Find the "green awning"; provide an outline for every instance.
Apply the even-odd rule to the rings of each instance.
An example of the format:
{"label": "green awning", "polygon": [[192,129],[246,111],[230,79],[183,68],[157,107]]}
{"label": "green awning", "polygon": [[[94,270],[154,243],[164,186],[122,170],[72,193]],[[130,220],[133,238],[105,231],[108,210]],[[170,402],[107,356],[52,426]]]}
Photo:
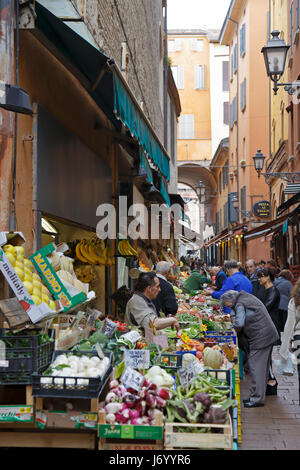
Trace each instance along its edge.
{"label": "green awning", "polygon": [[[70,71],[76,75],[90,95],[119,132],[123,123],[138,141],[141,147],[147,154],[149,159],[166,180],[170,180],[170,165],[168,156],[146,117],[134,101],[119,75],[120,74],[113,61],[103,54],[92,42],[90,36],[86,33],[77,34],[75,30],[67,25],[68,22],[61,19],[36,1],[35,5],[36,15],[36,29],[32,31],[43,43],[47,47],[59,58]],[[84,21],[81,28],[75,27],[78,32],[85,26]]]}
{"label": "green awning", "polygon": [[126,90],[117,74],[113,74],[114,84],[114,111],[116,115],[130,131],[131,135],[136,137],[144,150],[157,168],[168,181],[170,180],[170,167],[169,160],[151,131],[148,125]]}
{"label": "green awning", "polygon": [[163,177],[162,179],[161,177],[161,185],[160,192],[163,198],[168,206],[169,207],[171,206],[170,199],[168,193],[167,184]]}
{"label": "green awning", "polygon": [[150,167],[149,163],[145,154],[143,150],[140,148],[139,154],[140,158],[140,163],[141,165],[145,170],[147,174],[147,181],[149,181],[152,185],[153,183],[153,178],[152,171]]}

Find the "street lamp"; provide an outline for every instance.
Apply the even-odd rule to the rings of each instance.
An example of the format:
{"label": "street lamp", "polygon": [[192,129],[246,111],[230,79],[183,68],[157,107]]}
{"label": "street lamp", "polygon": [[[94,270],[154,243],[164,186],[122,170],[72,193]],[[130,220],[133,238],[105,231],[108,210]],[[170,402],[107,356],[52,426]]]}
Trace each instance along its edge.
{"label": "street lamp", "polygon": [[[266,158],[262,153],[260,149],[259,149],[256,154],[253,158],[255,169],[256,170],[258,174],[258,178],[260,178],[261,173],[265,178],[267,183],[268,178],[273,177],[279,178],[287,182],[287,183],[291,183],[300,182],[300,172],[266,172],[262,173],[263,170],[265,165],[265,158]],[[267,166],[267,161],[266,163],[266,168]]]}
{"label": "street lamp", "polygon": [[271,33],[272,38],[267,43],[267,45],[262,48],[261,52],[263,53],[264,57],[267,74],[275,84],[273,89],[276,96],[280,86],[284,86],[286,91],[291,95],[295,92],[298,87],[300,87],[300,82],[296,81],[293,83],[283,83],[279,84],[278,82],[281,76],[283,75],[286,63],[287,54],[290,46],[286,45],[285,41],[279,37],[280,33],[277,29]]}
{"label": "street lamp", "polygon": [[198,185],[195,187],[196,193],[199,199],[200,204],[205,202],[205,193],[206,189],[204,184],[201,180]]}

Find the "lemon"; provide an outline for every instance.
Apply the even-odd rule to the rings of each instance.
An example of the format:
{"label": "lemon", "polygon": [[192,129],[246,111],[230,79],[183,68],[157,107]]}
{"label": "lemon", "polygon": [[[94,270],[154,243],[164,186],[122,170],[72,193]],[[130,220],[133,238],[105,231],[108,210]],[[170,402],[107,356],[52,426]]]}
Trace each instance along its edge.
{"label": "lemon", "polygon": [[48,305],[50,301],[50,299],[48,295],[46,295],[42,294],[42,302],[43,302]]}
{"label": "lemon", "polygon": [[24,269],[24,274],[26,274],[32,278],[33,273],[32,272],[29,268],[25,266]]}
{"label": "lemon", "polygon": [[48,289],[43,284],[42,286],[42,294],[49,296],[50,294]]}
{"label": "lemon", "polygon": [[34,294],[32,295],[32,299],[36,305],[40,305],[41,301],[41,298],[38,296]]}
{"label": "lemon", "polygon": [[23,282],[24,286],[30,295],[33,293],[33,287],[32,283],[27,281],[28,280],[24,280]]}
{"label": "lemon", "polygon": [[22,246],[16,246],[15,249],[16,252],[24,257],[25,253],[24,247]]}
{"label": "lemon", "polygon": [[18,267],[17,266],[14,268],[16,273],[22,282],[24,279],[24,274],[23,270],[22,270]]}
{"label": "lemon", "polygon": [[30,275],[25,272],[24,275],[24,281],[26,281],[32,283],[32,276]]}
{"label": "lemon", "polygon": [[6,252],[6,256],[13,267],[14,266],[15,266],[16,263],[15,258],[11,252]]}
{"label": "lemon", "polygon": [[52,300],[50,300],[49,304],[49,308],[54,311],[56,311],[56,306],[54,301]]}
{"label": "lemon", "polygon": [[32,276],[33,280],[33,286],[39,288],[41,291],[42,287],[42,284],[40,279],[35,279],[34,275]]}
{"label": "lemon", "polygon": [[42,295],[42,290],[39,288],[33,285],[33,295],[35,295],[39,297],[43,296]]}
{"label": "lemon", "polygon": [[33,273],[33,276],[32,276],[34,280],[36,280],[40,281],[40,277],[37,275],[39,274]]}
{"label": "lemon", "polygon": [[3,249],[5,253],[6,255],[6,253],[10,253],[14,255],[15,255],[16,251],[15,253],[15,247],[9,244],[8,244],[4,246]]}
{"label": "lemon", "polygon": [[18,260],[15,261],[15,266],[19,268],[24,272],[24,266],[22,262]]}
{"label": "lemon", "polygon": [[25,258],[24,261],[24,266],[28,268],[29,270],[33,271],[34,268],[32,262],[28,259]]}

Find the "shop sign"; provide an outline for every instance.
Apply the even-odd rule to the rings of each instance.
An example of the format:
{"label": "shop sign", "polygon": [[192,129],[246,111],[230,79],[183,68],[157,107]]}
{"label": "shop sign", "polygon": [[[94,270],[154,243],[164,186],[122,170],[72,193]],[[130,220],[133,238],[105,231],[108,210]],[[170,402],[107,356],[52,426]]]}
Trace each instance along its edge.
{"label": "shop sign", "polygon": [[193,361],[186,366],[178,370],[179,379],[182,386],[184,388],[188,387],[198,376],[201,371],[201,368],[199,368],[198,361]]}
{"label": "shop sign", "polygon": [[150,351],[148,350],[125,350],[125,365],[126,367],[130,367],[134,369],[149,369],[150,365]]}
{"label": "shop sign", "polygon": [[270,202],[266,200],[261,200],[263,201],[259,201],[254,204],[252,210],[255,216],[262,218],[266,218],[270,217]]}
{"label": "shop sign", "polygon": [[52,294],[55,299],[60,301],[63,311],[67,311],[71,308],[77,305],[86,301],[86,297],[83,292],[77,293],[74,292],[75,295],[72,295],[74,290],[73,286],[70,286],[70,289],[67,288],[57,275],[47,257],[51,253],[55,250],[55,246],[52,242],[50,244],[30,256],[30,258],[40,276],[41,276],[47,287]]}

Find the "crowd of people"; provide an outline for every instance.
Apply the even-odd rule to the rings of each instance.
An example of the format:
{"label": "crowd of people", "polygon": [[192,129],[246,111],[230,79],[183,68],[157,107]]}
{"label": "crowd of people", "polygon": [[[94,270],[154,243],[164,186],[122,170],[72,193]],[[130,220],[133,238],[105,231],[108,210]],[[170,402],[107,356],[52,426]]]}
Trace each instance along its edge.
{"label": "crowd of people", "polygon": [[[250,397],[244,401],[244,406],[250,408],[264,405],[266,395],[277,395],[277,383],[272,366],[272,355],[273,347],[277,346],[283,364],[288,358],[293,340],[298,364],[298,374],[300,378],[300,279],[293,285],[294,279],[288,265],[279,268],[274,260],[256,262],[255,260],[251,259],[246,262],[245,267],[240,263],[234,260],[225,261],[223,266],[208,267],[199,260],[194,260],[189,263],[185,260],[183,268],[187,271],[191,270],[191,274],[183,287],[188,292],[191,284],[190,279],[191,275],[198,279],[198,288],[204,289],[204,294],[220,300],[225,313],[230,313],[233,325],[238,335],[239,347],[243,352],[244,359],[243,364],[245,373],[249,373],[251,378]],[[213,282],[213,286],[209,286],[208,278]]]}
{"label": "crowd of people", "polygon": [[[277,381],[272,368],[272,348],[277,345],[283,364],[288,358],[292,340],[295,348],[299,344],[296,354],[298,364],[298,374],[300,378],[300,279],[295,283],[291,272],[286,265],[280,270],[273,260],[256,262],[252,259],[247,261],[244,268],[237,260],[226,260],[223,266],[208,266],[199,259],[189,260],[182,258],[180,270],[189,273],[182,287],[185,294],[201,290],[204,295],[220,300],[221,306],[225,313],[230,314],[233,327],[237,334],[239,347],[243,352],[243,365],[245,373],[250,374],[251,384],[249,397],[244,402],[244,406],[250,408],[264,406],[266,395],[277,395]],[[173,287],[169,280],[171,265],[163,261],[156,264],[155,272],[141,273],[136,283],[134,292],[126,306],[125,321],[130,325],[159,329],[174,327],[180,334],[180,327],[176,317],[178,305]]]}

